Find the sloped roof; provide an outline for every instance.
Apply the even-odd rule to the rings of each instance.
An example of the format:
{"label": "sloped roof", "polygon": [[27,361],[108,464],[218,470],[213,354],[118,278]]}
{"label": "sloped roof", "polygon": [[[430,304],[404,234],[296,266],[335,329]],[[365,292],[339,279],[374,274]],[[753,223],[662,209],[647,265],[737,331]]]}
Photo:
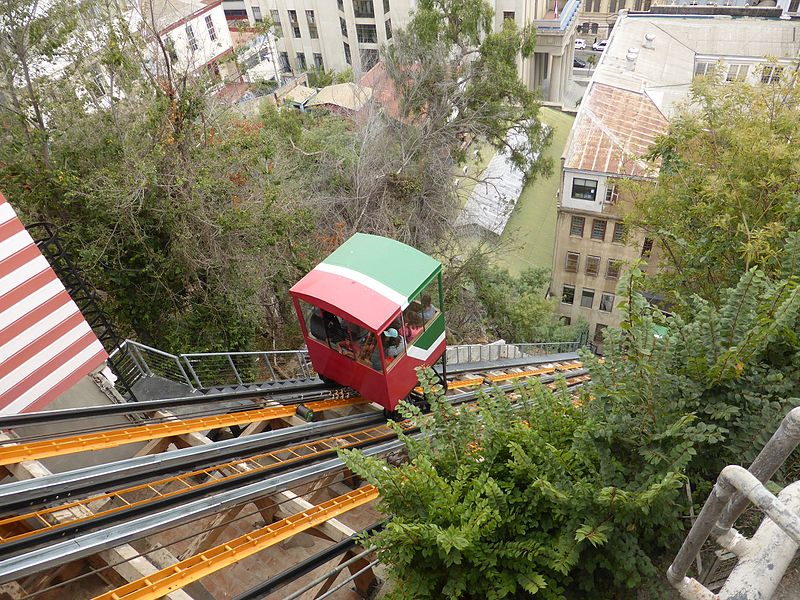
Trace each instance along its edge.
{"label": "sloped roof", "polygon": [[406,308],[411,301],[441,268],[441,264],[429,256],[405,244],[388,238],[360,233],[356,233],[290,289],[291,294],[324,308],[330,307],[337,313],[374,331],[381,331],[402,310]]}
{"label": "sloped roof", "polygon": [[373,92],[373,97],[384,109],[389,116],[395,119],[400,119],[401,115],[400,102],[400,98],[394,83],[387,73],[385,63],[381,60],[376,63],[361,79],[359,84],[372,88]]}
{"label": "sloped roof", "polygon": [[314,97],[317,92],[313,89],[302,85],[298,85],[285,94],[283,98],[284,101],[294,102],[300,104],[306,103],[310,98]]}
{"label": "sloped roof", "polygon": [[647,95],[595,82],[585,96],[572,130],[572,141],[565,156],[565,168],[600,172],[638,177],[653,176],[652,167],[641,159],[658,136],[667,130],[668,121]]}
{"label": "sloped roof", "polygon": [[307,106],[330,105],[336,106],[353,111],[358,111],[369,101],[372,96],[372,89],[368,87],[362,86],[348,81],[347,83],[332,85],[321,89],[314,98],[307,102]]}

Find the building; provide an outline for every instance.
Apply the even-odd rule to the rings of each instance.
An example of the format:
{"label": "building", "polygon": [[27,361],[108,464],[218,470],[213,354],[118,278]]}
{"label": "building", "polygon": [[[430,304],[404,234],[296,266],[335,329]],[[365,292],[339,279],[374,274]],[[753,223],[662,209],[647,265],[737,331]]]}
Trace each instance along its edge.
{"label": "building", "polygon": [[[778,80],[789,67],[795,68],[800,50],[800,22],[777,18],[732,18],[728,16],[707,16],[628,14],[623,11],[583,98],[563,155],[550,295],[559,299],[560,314],[570,323],[584,317],[590,324],[590,334],[599,342],[603,328],[620,324],[616,288],[623,265],[634,259],[645,258],[649,270],[658,264],[658,248],[640,232],[624,230],[623,221],[631,201],[618,191],[619,179],[654,180],[658,167],[641,159],[657,136],[665,131],[677,105],[687,98],[693,78],[720,68],[725,82],[745,80],[766,85]],[[776,66],[769,66],[766,56],[778,59]]]}
{"label": "building", "polygon": [[[130,8],[128,18],[132,28],[141,31],[146,39],[154,39],[156,33],[164,42],[171,66],[179,71],[200,74],[208,74],[215,79],[233,80],[238,76],[235,63],[229,60],[234,54],[233,42],[221,0],[142,0]],[[154,41],[150,46],[150,51],[156,55],[159,62],[163,61],[159,48]]]}
{"label": "building", "polygon": [[[324,0],[250,0],[250,3],[228,1],[225,9],[231,19],[239,17],[243,5],[252,24],[269,19],[274,23],[277,39],[278,63],[284,74],[294,74],[318,67],[340,71],[352,68],[357,78],[366,73],[379,61],[381,48],[392,42],[393,28],[406,26],[415,4],[414,0],[339,0],[335,2]],[[548,102],[559,104],[572,68],[574,36],[580,0],[543,0],[491,0],[495,13],[495,27],[500,28],[505,19],[513,19],[519,27],[530,25],[537,29],[537,44],[534,55],[520,64],[520,77],[529,87],[543,90],[543,97]]]}
{"label": "building", "polygon": [[781,13],[785,18],[792,15],[797,16],[800,8],[800,0],[718,0],[586,0],[579,13],[577,28],[578,35],[584,37],[590,42],[607,39],[616,22],[619,11],[626,10],[633,12],[649,12],[653,14],[686,14],[690,12],[697,14],[718,14],[726,12],[732,16],[776,16]]}

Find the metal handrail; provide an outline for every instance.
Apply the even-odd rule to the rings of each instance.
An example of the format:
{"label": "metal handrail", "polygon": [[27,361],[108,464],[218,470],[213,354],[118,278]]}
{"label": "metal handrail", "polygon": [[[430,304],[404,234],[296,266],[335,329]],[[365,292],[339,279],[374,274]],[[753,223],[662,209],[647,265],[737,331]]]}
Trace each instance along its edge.
{"label": "metal handrail", "polygon": [[[146,377],[159,376],[184,384],[193,390],[218,387],[243,385],[288,379],[313,377],[315,374],[306,349],[172,354],[133,340],[126,340],[110,355],[124,364],[134,382]],[[447,346],[447,363],[453,365],[572,352],[583,346],[580,342],[543,342],[539,343],[497,344],[475,344]]]}
{"label": "metal handrail", "polygon": [[688,598],[704,598],[705,589],[698,582],[686,576],[692,562],[707,539],[713,535],[719,543],[736,554],[741,554],[743,548],[747,547],[749,541],[736,531],[732,526],[751,501],[763,509],[771,508],[765,512],[794,538],[800,535],[800,524],[795,527],[795,522],[787,516],[784,520],[773,508],[783,506],[763,487],[800,443],[800,406],[787,413],[779,427],[761,451],[747,471],[740,467],[729,466],[724,469],[681,547],[667,573],[668,581]]}

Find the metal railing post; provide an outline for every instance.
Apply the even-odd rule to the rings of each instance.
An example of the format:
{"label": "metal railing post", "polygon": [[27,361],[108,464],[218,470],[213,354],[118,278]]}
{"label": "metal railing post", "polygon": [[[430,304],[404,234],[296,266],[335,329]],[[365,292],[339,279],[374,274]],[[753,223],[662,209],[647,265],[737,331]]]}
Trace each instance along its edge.
{"label": "metal railing post", "polygon": [[153,376],[153,373],[149,367],[146,361],[142,355],[138,344],[134,342],[132,347],[135,349],[135,353],[138,358],[137,362],[141,363],[140,367],[143,366],[145,375],[148,376]]}
{"label": "metal railing post", "polygon": [[[191,364],[190,360],[184,355],[179,356],[185,361],[186,365],[194,380],[197,385],[197,389],[203,389],[203,385]],[[181,371],[186,379],[189,386],[193,388],[194,386],[187,376],[183,368],[181,366]]]}
{"label": "metal railing post", "polygon": [[233,371],[235,377],[239,385],[240,385],[244,384],[235,366],[231,356],[229,352],[228,354],[226,354],[228,361]]}
{"label": "metal railing post", "polygon": [[264,358],[270,372],[272,381],[277,380],[275,373],[271,364],[269,354],[265,352],[264,354]]}

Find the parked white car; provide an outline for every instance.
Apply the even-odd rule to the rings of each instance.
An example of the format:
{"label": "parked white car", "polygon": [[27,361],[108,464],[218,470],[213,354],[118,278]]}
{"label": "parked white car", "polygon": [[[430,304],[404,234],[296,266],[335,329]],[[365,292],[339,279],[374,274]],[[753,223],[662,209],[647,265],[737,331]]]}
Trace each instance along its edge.
{"label": "parked white car", "polygon": [[600,51],[600,52],[604,51],[607,45],[607,40],[603,40],[596,42],[592,45],[592,49],[596,51]]}
{"label": "parked white car", "polygon": [[574,45],[574,49],[577,50],[582,50],[586,49],[587,45],[585,39],[577,38],[575,41]]}

